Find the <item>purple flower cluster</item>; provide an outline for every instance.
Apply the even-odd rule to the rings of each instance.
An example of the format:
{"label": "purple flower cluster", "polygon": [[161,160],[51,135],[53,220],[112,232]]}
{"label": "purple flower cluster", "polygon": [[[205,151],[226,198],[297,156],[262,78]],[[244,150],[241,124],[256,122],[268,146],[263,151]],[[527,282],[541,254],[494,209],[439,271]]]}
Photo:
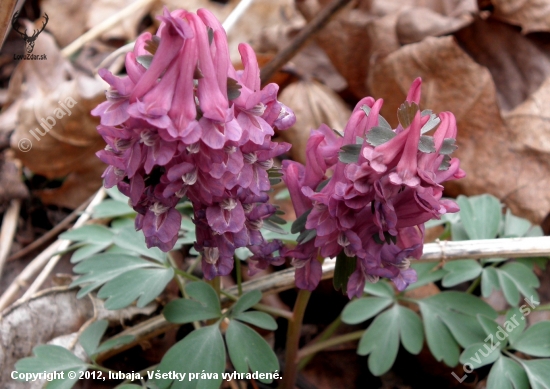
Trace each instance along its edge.
{"label": "purple flower cluster", "polygon": [[126,56],[127,77],[116,77],[103,68],[99,74],[110,85],[106,100],[91,112],[102,119],[98,130],[107,143],[106,149],[98,152],[98,157],[109,165],[103,176],[107,188],[117,185],[120,191],[129,197],[131,206],[137,211],[136,228],[142,229],[149,247],[156,246],[167,252],[176,244],[182,216],[174,207],[185,195],[193,204],[197,238],[196,249],[202,253],[202,266],[206,279],[227,274],[232,270],[234,250],[239,247],[249,247],[255,255],[252,261],[257,268],[266,267],[268,263],[280,263],[281,259],[271,255],[282,247],[278,242],[266,243],[259,231],[264,221],[276,212],[275,207],[267,203],[270,184],[267,171],[273,167],[273,158],[287,151],[290,144],[271,142],[275,127],[283,131],[295,123],[294,113],[277,100],[278,85],[272,83],[261,89],[258,64],[253,49],[244,43],[238,47],[245,69],[237,72],[230,62],[226,35],[221,25],[209,11],[202,9],[195,14],[180,9],[171,13],[165,9],[158,32],[154,36],[146,32],[137,39],[134,50]]}
{"label": "purple flower cluster", "polygon": [[[465,177],[459,166],[459,160],[448,155],[453,151],[457,131],[455,117],[447,111],[437,116],[428,111],[419,112],[421,79],[413,81],[405,103],[398,110],[399,126],[393,130],[379,114],[383,101],[367,97],[360,101],[355,108],[342,136],[324,125],[312,132],[306,147],[306,167],[294,161],[284,161],[283,178],[288,187],[298,220],[302,220],[303,226],[299,244],[293,249],[284,251],[284,255],[293,259],[296,270],[296,283],[299,288],[313,290],[320,281],[322,273],[318,257],[336,257],[341,254],[356,259],[356,267],[347,282],[347,293],[349,297],[361,295],[366,281],[375,282],[381,277],[388,277],[400,291],[416,280],[416,273],[410,267],[410,258],[419,258],[422,253],[425,222],[449,212],[456,212],[460,209],[453,201],[442,199],[443,181]],[[437,127],[433,136],[421,135]]]}

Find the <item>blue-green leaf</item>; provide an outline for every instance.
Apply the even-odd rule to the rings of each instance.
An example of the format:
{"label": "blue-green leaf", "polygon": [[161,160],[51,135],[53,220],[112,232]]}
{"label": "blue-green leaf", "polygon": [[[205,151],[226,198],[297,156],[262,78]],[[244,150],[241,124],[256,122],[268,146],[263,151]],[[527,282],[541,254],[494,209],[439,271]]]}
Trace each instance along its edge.
{"label": "blue-green leaf", "polygon": [[487,382],[487,389],[529,389],[529,385],[528,378],[524,369],[517,363],[511,359],[503,356],[500,356],[491,369]]}
{"label": "blue-green leaf", "polygon": [[502,217],[501,209],[502,207],[500,202],[496,197],[486,194],[484,195],[468,197],[458,195],[457,202],[460,207],[460,215],[464,228],[470,239],[492,239],[496,237],[499,230]]}
{"label": "blue-green leaf", "polygon": [[550,322],[546,321],[539,322],[530,327],[517,338],[513,344],[513,348],[526,354],[538,357],[550,357]]}
{"label": "blue-green leaf", "polygon": [[531,389],[550,389],[550,359],[538,359],[536,360],[522,361],[522,365],[526,372],[531,385]]}
{"label": "blue-green leaf", "polygon": [[243,294],[233,306],[232,309],[232,315],[237,315],[249,309],[253,306],[259,303],[262,297],[262,293],[258,290],[253,290]]}
{"label": "blue-green leaf", "polygon": [[274,331],[278,328],[276,321],[271,316],[264,312],[254,311],[249,311],[247,312],[242,312],[234,316],[234,320],[235,319],[251,324],[257,327],[262,328],[269,330]]}
{"label": "blue-green leaf", "polygon": [[347,324],[358,324],[371,318],[393,303],[393,299],[386,297],[366,297],[364,298],[357,299],[348,303],[342,312],[342,321]]}
{"label": "blue-green leaf", "polygon": [[135,269],[121,275],[105,284],[98,292],[98,298],[106,299],[104,308],[114,310],[121,309],[130,305],[133,301],[137,299],[137,307],[144,307],[156,298],[164,289],[174,276],[174,272],[173,268],[157,267],[149,268]]}
{"label": "blue-green leaf", "polygon": [[[279,363],[275,354],[267,342],[254,330],[236,320],[231,320],[225,336],[228,350],[231,361],[237,372],[242,373],[248,373],[249,367],[252,372],[267,373],[271,373],[279,369]],[[273,380],[264,379],[260,382],[269,383]]]}
{"label": "blue-green leaf", "polygon": [[[224,343],[218,325],[203,327],[192,332],[183,339],[170,348],[163,358],[158,368],[161,373],[175,372],[187,375],[183,381],[155,379],[152,381],[161,389],[219,389],[222,382],[222,374],[225,368],[226,358]],[[204,372],[212,375],[210,379],[198,379],[190,380],[189,373],[194,374]]]}
{"label": "blue-green leaf", "polygon": [[442,281],[442,285],[447,288],[452,287],[461,283],[467,281],[477,278],[482,272],[482,268],[478,262],[474,260],[456,260],[445,263],[443,269],[448,272],[444,277]]}
{"label": "blue-green leaf", "polygon": [[432,353],[437,360],[443,360],[448,366],[455,366],[458,361],[459,352],[458,344],[465,348],[474,343],[483,342],[486,337],[485,332],[476,317],[477,313],[495,319],[497,315],[496,311],[480,299],[465,293],[448,291],[420,300],[419,304],[424,324],[428,345]]}
{"label": "blue-green leaf", "polygon": [[[81,360],[68,350],[60,346],[48,345],[35,346],[33,350],[35,356],[21,359],[15,365],[14,369],[20,373],[42,373],[63,372],[64,379],[57,379],[48,383],[47,388],[53,387],[57,389],[70,389],[78,380],[81,371],[86,371],[88,368],[88,364]],[[68,378],[68,372],[75,372],[76,376],[72,379]]]}
{"label": "blue-green leaf", "polygon": [[219,318],[222,314],[219,299],[214,288],[205,282],[192,282],[185,287],[186,292],[191,299],[177,299],[168,303],[163,310],[163,314],[169,322],[182,324],[197,321]]}
{"label": "blue-green leaf", "polygon": [[88,356],[91,356],[95,354],[96,350],[99,345],[100,341],[104,334],[108,326],[108,320],[99,320],[89,325],[82,333],[79,338],[79,342]]}

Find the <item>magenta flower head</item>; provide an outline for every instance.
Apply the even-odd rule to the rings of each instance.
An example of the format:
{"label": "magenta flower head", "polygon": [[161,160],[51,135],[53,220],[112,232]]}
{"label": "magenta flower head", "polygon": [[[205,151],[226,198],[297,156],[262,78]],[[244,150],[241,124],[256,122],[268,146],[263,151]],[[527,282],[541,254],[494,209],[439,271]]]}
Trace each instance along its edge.
{"label": "magenta flower head", "polygon": [[437,116],[428,110],[420,111],[421,78],[413,82],[406,100],[398,110],[399,125],[394,130],[379,113],[384,101],[367,97],[358,103],[340,137],[324,125],[312,132],[306,147],[306,167],[294,161],[283,161],[283,178],[288,187],[298,219],[293,226],[294,232],[300,232],[296,248],[283,250],[283,255],[291,258],[296,266],[296,282],[298,287],[313,290],[322,276],[318,257],[337,257],[334,281],[337,288],[342,288],[350,297],[362,295],[365,282],[376,282],[381,276],[391,279],[400,291],[416,280],[416,273],[410,267],[410,259],[419,259],[423,252],[424,222],[450,212],[456,212],[460,209],[453,201],[442,199],[444,181],[461,178],[466,174],[459,168],[459,160],[449,156],[455,150],[456,122],[452,113],[445,112]]}
{"label": "magenta flower head", "polygon": [[92,114],[102,118],[98,130],[108,145],[96,155],[109,166],[103,175],[106,187],[116,186],[129,197],[131,206],[137,211],[136,228],[143,230],[147,244],[168,251],[175,246],[181,223],[181,214],[174,208],[184,196],[193,204],[197,240],[195,247],[202,255],[203,270],[207,279],[231,272],[235,248],[249,247],[254,255],[251,260],[253,272],[264,268],[270,263],[281,263],[281,257],[272,255],[281,248],[280,242],[265,242],[259,229],[277,210],[267,203],[270,184],[268,173],[273,167],[273,159],[290,149],[290,144],[272,142],[274,129],[285,130],[296,122],[293,112],[277,100],[278,85],[272,83],[261,89],[258,63],[251,47],[245,44],[238,46],[245,70],[237,71],[231,64],[226,34],[221,25],[209,11],[202,9],[195,14],[182,10],[170,12],[165,8],[157,34],[144,33],[136,40],[135,49],[125,57],[128,76],[118,77],[103,69],[98,73],[110,86],[106,101],[93,110]]}

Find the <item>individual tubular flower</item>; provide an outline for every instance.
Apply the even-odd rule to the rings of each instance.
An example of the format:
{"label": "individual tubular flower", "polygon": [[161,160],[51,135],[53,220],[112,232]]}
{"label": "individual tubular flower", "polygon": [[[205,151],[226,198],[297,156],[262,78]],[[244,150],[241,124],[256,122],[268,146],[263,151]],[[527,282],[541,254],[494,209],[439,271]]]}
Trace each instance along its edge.
{"label": "individual tubular flower", "polygon": [[[416,280],[416,273],[410,267],[410,259],[421,257],[425,222],[449,212],[458,212],[458,207],[452,200],[442,199],[444,181],[465,177],[458,160],[449,156],[455,148],[456,122],[452,113],[444,112],[438,117],[430,111],[419,111],[421,80],[417,78],[412,84],[405,103],[398,110],[399,125],[394,130],[379,114],[383,101],[367,97],[357,104],[341,138],[324,125],[312,132],[306,147],[306,167],[291,161],[283,161],[283,179],[288,187],[298,218],[293,227],[301,232],[296,248],[283,250],[283,254],[292,258],[296,266],[296,283],[301,288],[313,290],[321,278],[318,257],[337,257],[335,280],[345,280],[341,285],[349,297],[362,295],[365,282],[376,282],[381,276],[391,279],[400,291]],[[338,262],[349,261],[355,262],[355,271],[340,273]]]}
{"label": "individual tubular flower", "polygon": [[261,89],[258,63],[251,47],[245,44],[238,46],[245,70],[236,71],[231,63],[226,35],[221,25],[209,11],[203,9],[194,14],[180,9],[170,13],[165,8],[157,34],[144,33],[136,40],[135,49],[125,57],[128,76],[118,77],[103,69],[98,73],[110,85],[106,100],[91,112],[102,119],[98,130],[108,145],[96,155],[109,165],[104,174],[106,188],[115,185],[130,198],[130,205],[137,211],[136,228],[143,230],[147,244],[168,251],[175,246],[181,222],[181,215],[174,207],[185,196],[193,205],[197,239],[195,247],[203,256],[202,268],[207,279],[231,272],[235,248],[248,247],[254,255],[251,259],[252,271],[263,269],[269,263],[279,264],[282,258],[272,255],[281,248],[280,242],[266,242],[259,231],[264,222],[276,212],[276,208],[267,203],[270,186],[268,171],[273,168],[273,159],[290,149],[290,144],[271,142],[274,129],[285,130],[296,122],[293,112],[277,100],[278,85],[272,83]]}

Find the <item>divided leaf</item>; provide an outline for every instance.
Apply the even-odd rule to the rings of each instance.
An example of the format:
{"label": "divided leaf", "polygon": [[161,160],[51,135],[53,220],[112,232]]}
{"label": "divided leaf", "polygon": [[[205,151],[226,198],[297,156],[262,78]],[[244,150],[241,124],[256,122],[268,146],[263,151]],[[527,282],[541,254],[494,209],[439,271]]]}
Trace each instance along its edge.
{"label": "divided leaf", "polygon": [[367,297],[350,301],[345,307],[342,312],[342,321],[347,324],[357,324],[365,321],[375,316],[387,307],[393,303],[393,299],[386,297]]}
{"label": "divided leaf", "polygon": [[473,260],[458,260],[445,263],[443,268],[447,273],[443,278],[442,285],[447,288],[455,286],[463,282],[471,280],[477,278],[481,273],[483,269],[477,261]]}
{"label": "divided leaf", "polygon": [[339,160],[344,163],[357,163],[359,158],[360,153],[362,146],[361,144],[349,144],[341,147],[339,154]]}
{"label": "divided leaf", "polygon": [[[247,373],[249,369],[253,372],[257,371],[260,373],[270,373],[279,369],[279,364],[278,359],[269,345],[257,332],[236,320],[231,320],[225,336],[227,347],[231,361],[237,372],[242,373]],[[261,379],[259,380],[264,383],[269,383],[273,380]]]}
{"label": "divided leaf", "polygon": [[539,322],[530,327],[524,332],[514,341],[513,348],[526,354],[537,357],[550,357],[550,322],[546,321]]}
{"label": "divided leaf", "polygon": [[168,303],[163,310],[163,314],[167,321],[180,324],[204,320],[215,319],[221,317],[221,306],[217,295],[214,289],[210,285],[205,282],[193,282],[186,285],[185,290],[191,299],[182,298],[174,300]]}
{"label": "divided leaf", "polygon": [[[40,345],[33,348],[34,356],[21,359],[15,365],[14,369],[20,373],[39,373],[64,372],[65,379],[58,379],[53,381],[48,385],[58,388],[72,388],[74,384],[78,381],[79,373],[88,369],[88,364],[77,357],[71,352],[65,348],[53,345]],[[68,378],[68,373],[72,371],[76,373],[76,377],[72,379]]]}
{"label": "divided leaf", "polygon": [[379,376],[387,372],[393,364],[396,358],[398,351],[400,338],[404,347],[411,353],[416,354],[420,352],[423,342],[423,334],[421,321],[417,314],[409,309],[396,304],[390,309],[377,316],[376,318],[365,332],[360,340],[357,351],[358,355],[366,355],[370,354],[368,361],[369,369],[373,375]]}
{"label": "divided leaf", "polygon": [[84,275],[72,282],[71,287],[85,284],[76,296],[80,298],[102,285],[98,293],[98,298],[108,298],[104,305],[108,309],[120,309],[130,305],[136,298],[138,307],[142,307],[146,305],[159,295],[174,275],[173,269],[165,267],[159,264],[129,255],[104,253],[99,254],[80,263],[73,269],[75,273]]}
{"label": "divided leaf", "polygon": [[381,126],[376,126],[369,130],[366,135],[366,139],[369,144],[374,147],[381,145],[392,139],[396,136],[396,133],[390,128],[385,127]]}
{"label": "divided leaf", "polygon": [[464,348],[479,342],[483,342],[486,337],[485,331],[476,318],[477,313],[495,319],[498,315],[490,306],[478,298],[468,294],[454,291],[448,291],[420,300],[419,304],[422,315],[428,345],[435,358],[439,361],[443,361],[449,366],[455,366],[459,359],[459,344]]}
{"label": "divided leaf", "polygon": [[529,387],[528,377],[524,369],[518,363],[507,357],[501,355],[493,365],[489,374],[487,382],[487,389],[528,389]]}
{"label": "divided leaf", "polygon": [[[177,381],[166,379],[154,379],[153,382],[157,385],[158,389],[186,389],[190,388],[211,389],[218,389],[221,385],[226,362],[226,353],[222,336],[219,329],[218,325],[212,325],[195,330],[188,335],[169,349],[162,359],[158,367],[161,374],[173,371],[181,374],[185,373],[187,375],[185,381]],[[189,373],[203,372],[211,374],[217,373],[218,379],[197,380],[189,381],[188,378]]]}
{"label": "divided leaf", "polygon": [[493,239],[497,236],[502,218],[500,201],[496,197],[487,194],[483,195],[470,197],[458,196],[457,202],[460,207],[460,215],[463,226],[467,234],[470,239]]}
{"label": "divided leaf", "polygon": [[251,290],[250,292],[244,293],[232,307],[232,316],[237,315],[249,309],[253,306],[259,303],[262,297],[262,293],[258,290]]}

